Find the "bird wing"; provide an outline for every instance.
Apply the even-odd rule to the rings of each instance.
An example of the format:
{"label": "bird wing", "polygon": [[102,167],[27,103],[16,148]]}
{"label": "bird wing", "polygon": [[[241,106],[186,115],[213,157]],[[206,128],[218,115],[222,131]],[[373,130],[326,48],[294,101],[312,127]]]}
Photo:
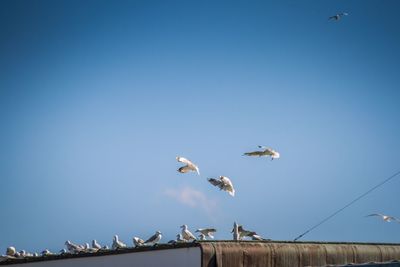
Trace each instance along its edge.
{"label": "bird wing", "polygon": [[249,156],[261,156],[263,154],[262,151],[254,151],[250,152],[247,152],[242,155]]}
{"label": "bird wing", "polygon": [[187,239],[192,239],[197,240],[197,239],[189,230],[186,230],[184,231],[185,235],[189,238]]}
{"label": "bird wing", "polygon": [[145,243],[149,243],[153,242],[157,239],[158,235],[156,234],[154,234],[154,235],[149,238],[149,239],[144,242]]}
{"label": "bird wing", "polygon": [[235,194],[235,190],[232,183],[228,177],[221,176],[220,178],[223,183],[223,189],[228,192],[231,196],[234,196]]}
{"label": "bird wing", "polygon": [[379,214],[375,213],[376,214],[370,214],[365,216],[365,217],[378,216],[383,217],[384,215],[383,214]]}
{"label": "bird wing", "polygon": [[187,165],[184,166],[179,168],[178,171],[181,173],[186,173],[192,171],[193,169]]}
{"label": "bird wing", "polygon": [[208,181],[213,185],[221,188],[223,185],[222,181],[218,180],[219,179],[209,178]]}
{"label": "bird wing", "polygon": [[198,166],[194,164],[194,163],[189,160],[185,158],[181,157],[177,156],[179,157],[176,157],[177,161],[183,163],[187,165],[185,166],[180,168],[179,170],[183,168],[184,168],[184,171],[179,171],[182,172],[195,171],[200,175]]}

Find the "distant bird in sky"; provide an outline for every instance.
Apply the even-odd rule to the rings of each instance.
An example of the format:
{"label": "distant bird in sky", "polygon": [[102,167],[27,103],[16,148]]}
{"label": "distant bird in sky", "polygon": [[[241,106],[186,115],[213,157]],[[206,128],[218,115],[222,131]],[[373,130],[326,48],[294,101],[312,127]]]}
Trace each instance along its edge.
{"label": "distant bird in sky", "polygon": [[380,213],[376,214],[372,214],[365,216],[367,217],[371,217],[373,216],[382,217],[380,218],[386,222],[396,221],[396,222],[400,223],[400,219],[399,219],[395,217],[382,214],[378,214]]}
{"label": "distant bird in sky", "polygon": [[98,240],[92,240],[92,248],[99,249],[103,248],[101,246],[97,241]]}
{"label": "distant bird in sky", "polygon": [[190,241],[198,240],[197,239],[188,229],[188,226],[186,225],[182,225],[181,228],[182,228],[181,235],[182,233],[182,237],[185,241],[189,242]]}
{"label": "distant bird in sky", "polygon": [[231,181],[228,177],[222,176],[220,176],[219,179],[209,178],[208,181],[213,185],[217,187],[221,190],[227,191],[232,197],[235,195],[235,190]]}
{"label": "distant bird in sky", "polygon": [[138,237],[133,237],[133,243],[135,247],[138,247],[144,245],[145,241],[144,243],[144,240]]}
{"label": "distant bird in sky", "polygon": [[146,245],[151,246],[155,245],[161,240],[162,236],[162,235],[160,231],[156,231],[156,233],[143,243]]}
{"label": "distant bird in sky", "polygon": [[118,235],[115,235],[113,238],[112,249],[114,250],[124,248],[128,247],[125,245],[127,244],[125,244],[121,241],[119,239]]}
{"label": "distant bird in sky", "polygon": [[266,156],[270,156],[272,161],[274,159],[280,158],[280,154],[276,151],[270,148],[262,146],[257,146],[263,150],[261,150],[249,152],[244,153],[243,155],[248,156],[259,157]]}
{"label": "distant bird in sky", "polygon": [[341,19],[343,16],[347,16],[349,14],[345,12],[341,13],[339,13],[328,18],[329,20],[333,20],[337,21]]}
{"label": "distant bird in sky", "polygon": [[198,232],[204,235],[204,239],[207,236],[213,239],[214,239],[214,236],[212,234],[216,232],[216,229],[212,228],[200,228],[195,231],[196,232]]}
{"label": "distant bird in sky", "polygon": [[186,165],[179,168],[178,171],[178,172],[182,173],[186,173],[190,171],[196,171],[199,176],[200,174],[198,166],[193,163],[189,160],[185,158],[181,157],[177,156],[179,157],[176,157],[177,161],[182,163],[186,164]]}

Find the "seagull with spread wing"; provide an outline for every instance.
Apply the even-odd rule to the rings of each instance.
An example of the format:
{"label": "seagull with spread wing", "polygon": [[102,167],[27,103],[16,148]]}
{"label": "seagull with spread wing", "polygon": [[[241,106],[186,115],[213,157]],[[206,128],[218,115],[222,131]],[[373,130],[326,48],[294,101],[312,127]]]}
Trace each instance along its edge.
{"label": "seagull with spread wing", "polygon": [[280,154],[276,151],[270,148],[263,146],[257,146],[263,150],[261,150],[249,152],[244,153],[243,155],[248,156],[259,157],[266,156],[270,156],[272,161],[274,159],[280,158]]}
{"label": "seagull with spread wing", "polygon": [[337,21],[341,19],[343,16],[347,16],[349,14],[345,12],[341,13],[339,13],[328,18],[328,20],[333,20]]}
{"label": "seagull with spread wing", "polygon": [[214,239],[214,236],[211,234],[214,234],[216,231],[216,229],[212,228],[200,228],[195,231],[196,232],[198,232],[202,234],[203,236],[204,234],[204,240],[206,240],[205,237],[207,236],[213,239]]}
{"label": "seagull with spread wing", "polygon": [[211,178],[208,179],[209,182],[213,185],[217,187],[221,190],[227,191],[232,197],[235,195],[235,190],[231,181],[228,177],[222,176],[220,176],[219,179]]}
{"label": "seagull with spread wing", "polygon": [[366,216],[366,217],[370,217],[374,216],[381,217],[382,220],[386,222],[389,222],[394,221],[400,223],[400,219],[396,218],[397,217],[382,214],[378,213],[374,214],[371,214]]}
{"label": "seagull with spread wing", "polygon": [[182,173],[186,173],[192,171],[197,172],[198,175],[200,175],[199,169],[197,165],[194,164],[194,163],[187,159],[179,156],[175,159],[179,162],[186,164],[178,169],[178,172]]}

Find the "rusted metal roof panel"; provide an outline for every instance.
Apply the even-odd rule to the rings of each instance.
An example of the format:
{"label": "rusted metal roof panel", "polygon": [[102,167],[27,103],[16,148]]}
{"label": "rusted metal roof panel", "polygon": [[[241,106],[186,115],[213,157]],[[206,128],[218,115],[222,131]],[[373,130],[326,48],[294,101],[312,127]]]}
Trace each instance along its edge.
{"label": "rusted metal roof panel", "polygon": [[341,265],[360,263],[381,262],[387,262],[400,259],[400,244],[376,244],[334,243],[278,242],[204,242],[200,243],[202,251],[202,267],[244,267],[250,266],[277,267],[291,267]]}

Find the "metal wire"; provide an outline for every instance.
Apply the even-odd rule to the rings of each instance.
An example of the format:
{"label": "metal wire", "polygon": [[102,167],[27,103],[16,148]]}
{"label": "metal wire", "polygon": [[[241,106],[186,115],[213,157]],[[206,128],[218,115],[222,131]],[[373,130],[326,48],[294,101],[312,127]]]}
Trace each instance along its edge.
{"label": "metal wire", "polygon": [[380,183],[370,189],[347,204],[343,207],[339,209],[318,223],[297,237],[292,241],[296,241],[301,238],[308,233],[321,225],[342,211],[353,204],[367,195],[371,192],[388,182],[400,174],[400,171],[398,171]]}

